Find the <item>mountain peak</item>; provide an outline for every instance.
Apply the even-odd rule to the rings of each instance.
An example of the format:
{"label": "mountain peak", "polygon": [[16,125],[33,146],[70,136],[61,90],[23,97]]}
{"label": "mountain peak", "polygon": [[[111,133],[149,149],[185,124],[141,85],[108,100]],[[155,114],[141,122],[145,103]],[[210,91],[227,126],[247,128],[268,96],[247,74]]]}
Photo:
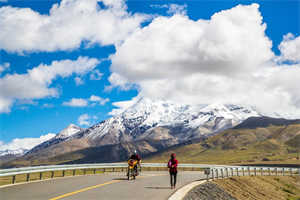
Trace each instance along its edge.
{"label": "mountain peak", "polygon": [[80,128],[80,127],[73,124],[69,124],[67,127],[60,132],[58,133],[56,137],[60,138],[64,138],[69,137],[82,130],[82,128]]}

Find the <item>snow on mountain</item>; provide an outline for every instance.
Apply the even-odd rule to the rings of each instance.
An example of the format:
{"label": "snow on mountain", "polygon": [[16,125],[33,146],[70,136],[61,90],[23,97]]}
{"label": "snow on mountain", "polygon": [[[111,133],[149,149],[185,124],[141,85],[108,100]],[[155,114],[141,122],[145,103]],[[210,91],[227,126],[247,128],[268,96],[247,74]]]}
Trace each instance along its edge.
{"label": "snow on mountain", "polygon": [[82,137],[88,138],[91,141],[96,141],[97,145],[113,144],[125,141],[131,141],[143,138],[146,133],[158,127],[165,127],[171,129],[179,140],[183,140],[190,139],[214,133],[235,126],[251,116],[260,116],[260,114],[253,109],[235,105],[212,104],[210,105],[190,105],[180,104],[162,100],[153,100],[145,98],[141,98],[123,112],[93,126],[85,131],[73,135],[77,138]]}
{"label": "snow on mountain", "polygon": [[77,126],[73,124],[70,124],[70,125],[61,131],[52,138],[37,145],[28,151],[27,153],[36,152],[40,150],[48,147],[54,144],[57,144],[70,138],[77,133],[84,130],[84,129]]}
{"label": "snow on mountain", "polygon": [[24,154],[28,151],[35,146],[40,144],[45,141],[47,141],[55,136],[55,134],[51,133],[49,133],[45,135],[41,135],[40,137],[36,138],[16,138],[11,141],[7,143],[0,141],[0,158],[1,156],[10,155],[15,155],[20,156]]}
{"label": "snow on mountain", "polygon": [[[129,153],[128,144],[137,145],[133,148],[145,153],[154,152],[178,144],[188,141],[195,140],[214,134],[237,125],[250,117],[261,115],[254,109],[236,105],[210,104],[212,105],[191,105],[183,104],[162,100],[153,100],[145,98],[140,98],[126,108],[122,108],[122,111],[108,119],[101,122],[87,129],[82,129],[74,125],[69,126],[58,134],[53,138],[35,147],[26,153],[25,157],[29,159],[41,158],[45,159],[70,152],[92,147],[111,148],[107,145],[123,144]],[[116,155],[122,154],[121,149],[116,145]]]}
{"label": "snow on mountain", "polygon": [[54,137],[57,138],[65,138],[69,137],[82,130],[83,129],[73,124],[70,124],[69,126],[64,129]]}

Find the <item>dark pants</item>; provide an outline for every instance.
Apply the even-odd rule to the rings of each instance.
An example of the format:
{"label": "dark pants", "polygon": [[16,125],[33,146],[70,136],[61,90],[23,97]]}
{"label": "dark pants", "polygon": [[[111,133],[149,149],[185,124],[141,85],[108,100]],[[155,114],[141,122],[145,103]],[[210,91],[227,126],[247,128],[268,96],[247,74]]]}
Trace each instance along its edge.
{"label": "dark pants", "polygon": [[171,186],[176,186],[177,172],[170,172],[170,182]]}

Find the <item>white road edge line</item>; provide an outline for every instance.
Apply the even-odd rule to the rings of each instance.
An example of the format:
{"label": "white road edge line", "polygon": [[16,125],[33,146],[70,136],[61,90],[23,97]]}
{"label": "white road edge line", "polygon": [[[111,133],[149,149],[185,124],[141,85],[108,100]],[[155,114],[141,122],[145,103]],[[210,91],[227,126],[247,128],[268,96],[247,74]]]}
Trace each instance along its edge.
{"label": "white road edge line", "polygon": [[168,200],[182,200],[188,192],[194,188],[195,187],[199,185],[207,182],[207,180],[199,180],[201,181],[196,181],[184,186],[179,189],[168,198]]}

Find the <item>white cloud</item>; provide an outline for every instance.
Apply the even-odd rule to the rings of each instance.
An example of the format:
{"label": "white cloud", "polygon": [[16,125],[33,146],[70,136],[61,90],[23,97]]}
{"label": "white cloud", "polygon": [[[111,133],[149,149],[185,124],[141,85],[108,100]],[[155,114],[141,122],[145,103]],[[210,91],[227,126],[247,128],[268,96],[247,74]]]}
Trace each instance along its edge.
{"label": "white cloud", "polygon": [[95,95],[91,95],[89,99],[77,98],[72,98],[70,101],[64,102],[63,103],[64,106],[79,107],[94,106],[98,104],[101,105],[105,105],[108,101],[109,103],[109,98],[103,98]]}
{"label": "white cloud", "polygon": [[[92,44],[110,45],[119,43],[138,27],[147,18],[145,15],[135,14],[134,15],[127,12],[127,8],[123,0],[63,0],[58,4],[54,4],[48,14],[41,14],[29,8],[21,8],[6,6],[0,8],[0,48],[10,52],[17,52],[21,53],[25,51],[46,51],[69,50],[80,47],[82,42],[86,42],[88,46]],[[104,3],[104,9],[98,5],[98,1]]]}
{"label": "white cloud", "polygon": [[96,102],[100,104],[101,105],[103,105],[107,103],[108,101],[109,103],[109,98],[103,98],[98,96],[92,95],[89,100],[93,102]]}
{"label": "white cloud", "polygon": [[[262,21],[262,17],[257,4],[245,6],[241,5],[216,13],[208,20],[201,19],[194,21],[183,15],[176,15],[169,17],[156,17],[149,25],[139,29],[131,35],[121,44],[116,46],[116,53],[111,56],[112,63],[111,68],[112,74],[109,79],[112,85],[107,88],[118,87],[124,90],[134,87],[138,89],[139,95],[151,98],[160,98],[192,104],[229,103],[255,106],[259,111],[272,115],[277,112],[287,117],[300,117],[299,78],[299,65],[280,66],[273,62],[275,56],[271,49],[272,43],[265,34],[266,26]],[[298,48],[294,54],[292,55],[300,55]]]}
{"label": "white cloud", "polygon": [[48,134],[40,136],[39,138],[16,138],[12,140],[12,141],[8,143],[3,143],[5,142],[0,141],[0,151],[9,150],[27,149],[27,150],[31,149],[35,146],[41,143],[50,139],[56,135],[52,133],[48,133]]}
{"label": "white cloud", "polygon": [[289,61],[296,62],[294,63],[300,62],[300,36],[296,37],[293,34],[289,33],[286,36],[285,34],[283,41],[280,43],[279,48],[281,55],[280,60],[285,61]]}
{"label": "white cloud", "polygon": [[84,82],[81,77],[75,77],[74,79],[75,83],[77,86],[85,84],[84,83]]}
{"label": "white cloud", "polygon": [[0,2],[8,2],[8,0],[0,0]]}
{"label": "white cloud", "polygon": [[97,59],[85,57],[80,57],[76,60],[68,60],[54,61],[49,65],[40,64],[39,66],[32,68],[34,69],[27,70],[27,73],[21,74],[6,74],[4,77],[0,78],[0,112],[9,112],[11,107],[16,99],[20,100],[25,99],[25,100],[45,98],[46,97],[54,97],[59,95],[59,94],[56,88],[51,87],[52,82],[59,77],[65,78],[74,74],[82,75],[94,69],[99,63]]}
{"label": "white cloud", "polygon": [[135,104],[139,98],[140,97],[134,97],[133,99],[125,101],[113,102],[112,105],[116,107],[117,108],[115,108],[110,112],[108,114],[113,116],[118,115],[122,113],[128,108]]}
{"label": "white cloud", "polygon": [[8,62],[1,64],[0,65],[0,74],[5,71],[9,69],[10,67],[10,63],[6,63]]}
{"label": "white cloud", "polygon": [[91,116],[87,114],[83,114],[79,116],[78,121],[79,125],[84,126],[89,126],[98,118],[95,116]]}
{"label": "white cloud", "polygon": [[84,99],[80,98],[72,98],[71,100],[67,102],[63,102],[64,107],[65,106],[76,107],[86,107],[88,105],[88,101]]}
{"label": "white cloud", "polygon": [[186,15],[187,11],[186,12],[187,6],[186,4],[181,5],[179,4],[165,4],[161,5],[157,4],[154,4],[149,6],[153,8],[168,9],[167,12],[167,14],[171,15],[176,14]]}
{"label": "white cloud", "polygon": [[167,13],[171,15],[173,14],[177,14],[186,15],[187,11],[186,12],[187,6],[186,4],[182,5],[176,4],[170,4],[168,5],[169,7]]}
{"label": "white cloud", "polygon": [[90,80],[101,80],[101,79],[103,75],[103,73],[102,73],[97,69],[93,71],[90,75]]}

